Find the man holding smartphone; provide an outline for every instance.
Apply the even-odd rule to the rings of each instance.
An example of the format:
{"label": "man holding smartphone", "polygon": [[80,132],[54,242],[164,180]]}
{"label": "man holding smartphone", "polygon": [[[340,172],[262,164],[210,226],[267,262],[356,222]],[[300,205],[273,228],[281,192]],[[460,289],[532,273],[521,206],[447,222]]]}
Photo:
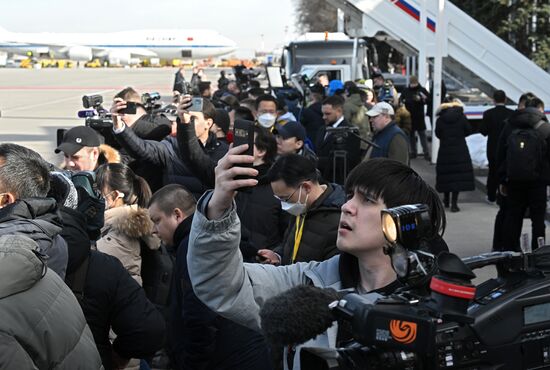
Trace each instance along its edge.
{"label": "man holding smartphone", "polygon": [[[162,185],[175,183],[183,185],[197,198],[205,191],[206,187],[182,159],[176,137],[168,136],[159,142],[140,138],[133,130],[127,128],[123,120],[119,118],[114,120],[113,130],[115,137],[125,151],[133,157],[154,167],[153,171],[148,176],[162,179]],[[224,155],[227,150],[227,146],[217,142],[215,135],[209,131],[217,112],[212,104],[207,100],[195,100],[195,111],[191,111],[191,97],[187,95],[181,97],[179,120],[191,121],[191,116],[193,122],[190,142],[203,148],[216,161]],[[126,108],[126,104],[118,104],[118,110]],[[121,116],[118,112],[113,114]],[[163,172],[160,177],[159,170]]]}

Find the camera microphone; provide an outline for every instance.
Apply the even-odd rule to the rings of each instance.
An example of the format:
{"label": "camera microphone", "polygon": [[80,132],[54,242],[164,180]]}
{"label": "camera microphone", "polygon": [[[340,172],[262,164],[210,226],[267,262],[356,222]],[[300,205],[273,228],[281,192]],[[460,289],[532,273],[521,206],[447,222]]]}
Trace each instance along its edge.
{"label": "camera microphone", "polygon": [[264,334],[271,343],[281,345],[301,344],[321,334],[331,327],[335,319],[330,308],[329,304],[341,298],[340,294],[332,289],[324,289],[307,285],[300,285],[267,300],[260,311],[261,323]]}

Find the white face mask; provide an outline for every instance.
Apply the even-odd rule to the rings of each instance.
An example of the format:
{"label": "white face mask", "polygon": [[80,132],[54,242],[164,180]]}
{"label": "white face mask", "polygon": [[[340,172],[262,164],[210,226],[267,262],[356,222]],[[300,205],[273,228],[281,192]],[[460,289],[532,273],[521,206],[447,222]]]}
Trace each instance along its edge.
{"label": "white face mask", "polygon": [[[301,201],[297,200],[299,201],[295,203],[285,201],[281,201],[281,208],[288,213],[294,216],[298,216],[301,215],[306,212],[307,208],[307,199],[309,194],[306,194],[306,198],[303,204],[299,202]],[[300,189],[298,197],[300,199],[302,187]]]}
{"label": "white face mask", "polygon": [[266,128],[270,128],[275,124],[276,120],[276,116],[270,113],[264,113],[257,117],[258,122],[262,127]]}

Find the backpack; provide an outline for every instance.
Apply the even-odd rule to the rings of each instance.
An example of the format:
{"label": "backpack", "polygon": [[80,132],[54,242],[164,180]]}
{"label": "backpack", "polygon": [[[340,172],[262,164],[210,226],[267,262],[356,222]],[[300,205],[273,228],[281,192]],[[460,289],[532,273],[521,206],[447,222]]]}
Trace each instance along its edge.
{"label": "backpack", "polygon": [[380,89],[378,95],[378,101],[381,102],[386,102],[392,104],[393,104],[394,100],[394,86],[388,81],[386,81]]}
{"label": "backpack", "polygon": [[148,299],[158,307],[167,307],[170,300],[170,294],[174,264],[174,257],[169,253],[164,245],[155,250],[149,249],[142,240],[140,244],[142,264],[141,269],[142,286]]}
{"label": "backpack", "polygon": [[545,121],[542,121],[536,124],[534,128],[522,128],[513,130],[507,140],[506,163],[506,175],[509,182],[530,182],[538,180],[542,177],[545,164],[545,156],[547,148],[545,139],[541,133],[537,130]]}

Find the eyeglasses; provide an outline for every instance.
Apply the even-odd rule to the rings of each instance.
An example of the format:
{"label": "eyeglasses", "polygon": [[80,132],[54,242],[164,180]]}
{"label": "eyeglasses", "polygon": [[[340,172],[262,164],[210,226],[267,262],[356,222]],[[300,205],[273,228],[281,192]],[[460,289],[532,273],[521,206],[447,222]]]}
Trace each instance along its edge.
{"label": "eyeglasses", "polygon": [[302,187],[303,183],[301,183],[294,191],[294,192],[287,197],[286,198],[282,198],[274,194],[273,195],[275,198],[282,202],[288,202],[297,191]]}

